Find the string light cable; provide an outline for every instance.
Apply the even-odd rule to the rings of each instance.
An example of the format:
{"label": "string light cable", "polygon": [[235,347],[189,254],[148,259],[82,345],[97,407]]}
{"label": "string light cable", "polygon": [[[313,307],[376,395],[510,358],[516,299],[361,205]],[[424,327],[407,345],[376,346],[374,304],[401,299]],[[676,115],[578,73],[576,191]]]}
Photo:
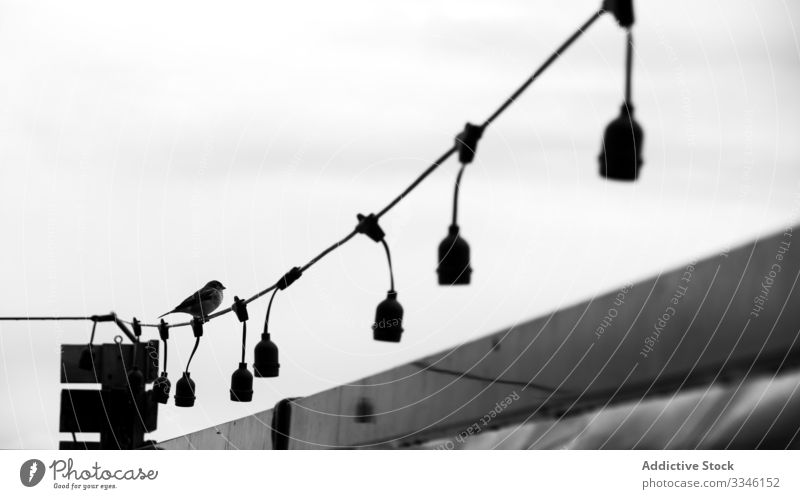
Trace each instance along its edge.
{"label": "string light cable", "polygon": [[[458,152],[461,157],[461,168],[458,175],[454,195],[453,223],[457,216],[458,188],[464,168],[471,160],[464,162],[464,154],[474,157],[475,147],[482,133],[525,92],[536,79],[556,60],[592,25],[605,13],[611,10],[620,22],[620,5],[627,2],[619,0],[605,0],[602,7],[594,13],[538,67],[531,76],[520,85],[480,126],[467,124],[467,129],[456,137],[456,143],[432,163],[403,191],[373,216],[375,222],[385,215],[414,190],[422,182],[454,154]],[[359,231],[358,227],[342,238],[329,246],[301,267],[295,267],[297,274],[301,274],[334,251],[351,240]],[[97,316],[12,316],[0,317],[0,321],[77,321],[82,320],[97,321]],[[120,319],[113,312],[108,315],[133,342],[138,342],[138,338],[129,332],[126,326],[134,326],[134,322]],[[246,305],[273,291],[270,303],[283,280],[262,290],[242,302]],[[232,306],[207,315],[205,322],[227,314],[234,310]],[[136,321],[136,328],[164,328],[161,323],[140,323]],[[191,320],[168,325],[169,328],[192,326],[195,321]],[[631,84],[627,78],[627,89]]]}

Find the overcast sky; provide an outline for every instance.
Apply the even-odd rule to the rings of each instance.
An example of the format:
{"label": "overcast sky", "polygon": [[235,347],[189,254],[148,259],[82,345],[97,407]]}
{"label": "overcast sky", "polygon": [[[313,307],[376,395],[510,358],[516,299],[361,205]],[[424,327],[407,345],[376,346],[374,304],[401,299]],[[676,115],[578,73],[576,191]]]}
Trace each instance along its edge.
{"label": "overcast sky", "polygon": [[[352,229],[356,214],[378,210],[449,146],[466,121],[480,122],[598,7],[599,0],[471,1],[127,2],[0,2],[0,262],[2,315],[117,313],[150,321],[213,278],[226,284],[226,307],[233,295],[250,296]],[[795,29],[800,13],[797,3],[779,0],[691,1],[637,1],[634,104],[645,133],[643,173],[638,184],[607,183],[596,175],[602,129],[618,112],[623,93],[624,34],[610,16],[604,17],[486,133],[463,181],[459,222],[473,252],[473,285],[455,290],[436,286],[436,247],[447,231],[456,162],[448,162],[381,222],[393,251],[399,298],[406,311],[404,341],[398,345],[373,342],[370,329],[375,307],[389,288],[383,249],[359,237],[319,264],[273,304],[272,336],[281,349],[281,378],[257,381],[252,405],[228,402],[229,375],[237,366],[241,327],[231,315],[209,324],[192,368],[199,398],[194,409],[161,406],[157,439],[164,439],[271,407],[279,398],[312,394],[503,328],[793,223],[800,206],[800,47]],[[58,442],[59,346],[88,341],[89,324],[0,323],[0,448],[56,447]],[[170,373],[176,381],[194,340],[185,328],[172,333]],[[264,300],[249,307],[255,323],[263,319]],[[116,330],[101,324],[98,341],[111,341]],[[257,337],[251,333],[248,362]]]}

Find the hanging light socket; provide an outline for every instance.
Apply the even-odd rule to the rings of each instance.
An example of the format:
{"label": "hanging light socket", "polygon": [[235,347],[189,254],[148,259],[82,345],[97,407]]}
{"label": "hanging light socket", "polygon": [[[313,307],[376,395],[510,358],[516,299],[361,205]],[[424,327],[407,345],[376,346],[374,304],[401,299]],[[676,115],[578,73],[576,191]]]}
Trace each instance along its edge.
{"label": "hanging light socket", "polygon": [[176,406],[181,407],[193,407],[195,400],[195,390],[196,386],[194,381],[190,377],[190,373],[185,371],[176,384],[176,392],[174,397]]}
{"label": "hanging light socket", "polygon": [[438,254],[439,264],[437,270],[439,285],[465,285],[470,283],[472,269],[470,265],[470,248],[467,242],[460,235],[460,230],[458,225],[453,224],[449,226],[448,234],[441,242],[438,249]]}
{"label": "hanging light socket", "polygon": [[151,394],[152,400],[158,403],[164,404],[168,403],[171,386],[171,382],[169,381],[167,372],[161,372],[161,374],[154,382]]}
{"label": "hanging light socket", "polygon": [[253,368],[254,366],[255,377],[263,378],[268,377],[275,377],[279,376],[278,347],[271,341],[269,333],[263,333],[260,340],[255,347]]}
{"label": "hanging light socket", "polygon": [[642,161],[641,155],[643,138],[643,130],[633,117],[633,105],[622,104],[620,115],[609,124],[605,130],[601,152],[599,156],[600,174],[605,178],[614,180],[635,181],[638,177]]}
{"label": "hanging light socket", "polygon": [[403,330],[402,324],[404,311],[397,299],[397,291],[389,291],[386,298],[377,306],[375,320],[373,326],[373,337],[375,341],[394,342],[400,342],[401,337]]}
{"label": "hanging light socket", "polygon": [[91,371],[94,369],[94,365],[95,351],[94,346],[90,344],[82,350],[78,365],[80,369]]}
{"label": "hanging light socket", "polygon": [[403,315],[403,308],[397,300],[397,293],[395,289],[394,275],[390,250],[385,238],[385,234],[378,223],[378,218],[374,213],[367,216],[357,214],[359,222],[356,228],[357,232],[364,234],[374,241],[382,244],[385,250],[389,269],[390,283],[390,289],[387,294],[387,298],[377,305],[375,320],[372,326],[374,341],[399,342],[403,331],[402,323]]}
{"label": "hanging light socket", "polygon": [[236,402],[251,402],[253,394],[253,375],[247,368],[247,364],[245,361],[246,339],[246,330],[249,317],[246,306],[246,302],[235,295],[234,302],[231,308],[235,313],[243,328],[242,336],[241,361],[237,370],[233,373],[231,378],[230,399]]}
{"label": "hanging light socket", "polygon": [[135,394],[140,392],[143,388],[145,383],[145,379],[144,375],[142,371],[138,366],[134,366],[128,371],[127,376],[128,385],[131,392]]}
{"label": "hanging light socket", "polygon": [[238,369],[234,371],[231,378],[230,399],[235,402],[248,402],[252,401],[253,391],[253,375],[247,368],[247,363],[241,362]]}
{"label": "hanging light socket", "polygon": [[164,370],[154,382],[151,394],[152,400],[158,403],[164,404],[168,403],[171,386],[171,383],[166,372],[167,366],[167,351],[169,335],[169,326],[162,318],[158,328],[160,338],[164,344]]}
{"label": "hanging light socket", "polygon": [[355,422],[363,424],[366,423],[372,423],[375,421],[374,408],[371,402],[367,397],[361,397],[358,401],[355,410]]}

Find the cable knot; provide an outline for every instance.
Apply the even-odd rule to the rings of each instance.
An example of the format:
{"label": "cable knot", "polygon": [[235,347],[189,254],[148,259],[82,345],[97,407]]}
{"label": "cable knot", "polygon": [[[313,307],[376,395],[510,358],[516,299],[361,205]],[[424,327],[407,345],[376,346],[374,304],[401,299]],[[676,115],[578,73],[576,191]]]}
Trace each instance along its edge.
{"label": "cable knot", "polygon": [[234,302],[231,307],[240,322],[246,322],[249,318],[248,312],[246,306],[246,301],[242,300],[237,296],[234,297]]}
{"label": "cable knot", "polygon": [[298,267],[294,267],[286,273],[276,284],[277,289],[284,290],[292,284],[302,276],[302,270]]}
{"label": "cable knot", "polygon": [[165,319],[161,319],[159,326],[158,324],[158,329],[159,335],[162,341],[166,342],[169,338],[169,324],[168,324],[163,320]]}
{"label": "cable knot", "polygon": [[459,154],[459,162],[464,165],[471,163],[474,159],[476,152],[478,142],[482,136],[483,131],[483,127],[469,123],[466,123],[464,130],[457,135],[455,140],[457,149]]}
{"label": "cable knot", "polygon": [[604,0],[603,5],[603,9],[612,13],[621,27],[629,28],[633,25],[635,20],[632,0]]}
{"label": "cable knot", "polygon": [[112,311],[112,313],[101,315],[93,315],[89,318],[94,322],[110,322],[115,321],[116,317],[116,316]]}
{"label": "cable knot", "polygon": [[137,339],[138,340],[142,334],[142,327],[140,321],[136,318],[134,317],[132,322],[133,332],[133,333]]}
{"label": "cable knot", "polygon": [[[203,336],[203,319],[198,317],[194,317],[190,320],[190,324],[193,331],[194,336],[198,339]],[[187,369],[188,372],[188,366]]]}
{"label": "cable knot", "polygon": [[360,213],[356,215],[359,221],[356,227],[357,232],[366,235],[375,242],[381,242],[386,235],[378,223],[378,217],[373,213],[366,216]]}

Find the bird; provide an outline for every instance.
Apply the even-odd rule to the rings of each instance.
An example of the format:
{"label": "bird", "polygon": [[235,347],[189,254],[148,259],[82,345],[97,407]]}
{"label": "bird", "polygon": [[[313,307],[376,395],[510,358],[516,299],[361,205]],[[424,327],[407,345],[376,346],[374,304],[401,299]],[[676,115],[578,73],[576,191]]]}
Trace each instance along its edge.
{"label": "bird", "polygon": [[221,305],[223,298],[224,285],[216,280],[212,280],[199,290],[188,297],[172,310],[158,317],[160,318],[173,313],[186,313],[191,315],[195,318],[200,318],[203,320]]}

